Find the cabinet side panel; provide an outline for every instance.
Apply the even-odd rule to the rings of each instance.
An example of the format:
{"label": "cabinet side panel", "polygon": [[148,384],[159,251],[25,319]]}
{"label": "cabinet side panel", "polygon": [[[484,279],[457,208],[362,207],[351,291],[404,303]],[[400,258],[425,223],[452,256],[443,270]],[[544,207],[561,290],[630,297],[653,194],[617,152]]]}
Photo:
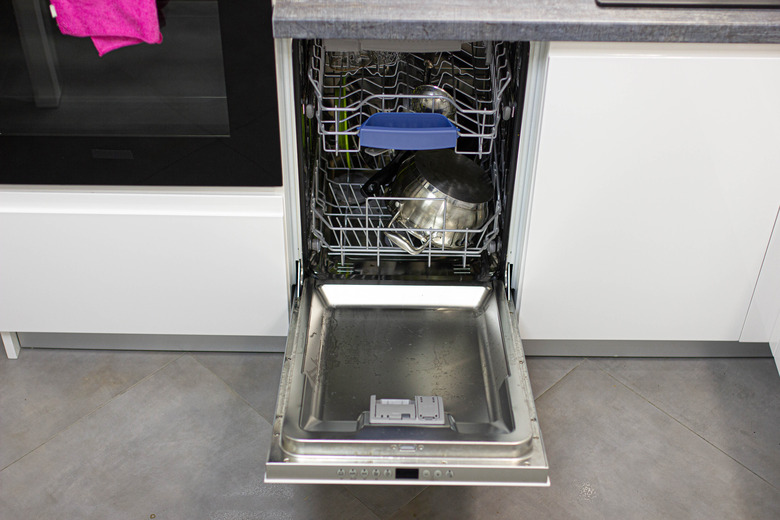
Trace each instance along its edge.
{"label": "cabinet side panel", "polygon": [[780,216],[777,217],[772,234],[755,288],[740,339],[743,342],[766,342],[770,340],[775,323],[780,315]]}
{"label": "cabinet side panel", "polygon": [[780,317],[779,315],[774,327],[769,342],[773,356],[779,372],[780,374]]}

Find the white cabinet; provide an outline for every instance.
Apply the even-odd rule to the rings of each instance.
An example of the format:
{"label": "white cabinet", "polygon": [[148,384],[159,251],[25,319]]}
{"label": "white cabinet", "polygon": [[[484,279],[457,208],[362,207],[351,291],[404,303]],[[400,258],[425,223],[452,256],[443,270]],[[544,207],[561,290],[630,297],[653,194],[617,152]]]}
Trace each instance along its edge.
{"label": "white cabinet", "polygon": [[518,310],[522,337],[529,339],[672,340],[739,340],[780,202],[780,45],[613,44],[555,43],[550,46],[526,243]]}
{"label": "white cabinet", "polygon": [[752,297],[743,329],[740,338],[741,342],[769,342],[776,361],[780,370],[780,213],[779,211],[774,227],[770,241],[764,256],[759,276]]}
{"label": "white cabinet", "polygon": [[770,341],[775,324],[780,316],[780,216],[778,214],[768,247],[764,256],[760,272],[751,300],[744,326],[739,341],[748,342],[766,342]]}
{"label": "white cabinet", "polygon": [[288,324],[287,286],[282,188],[218,189],[125,189],[117,188],[73,189],[6,187],[0,189],[0,331],[27,332],[57,332],[285,336]]}

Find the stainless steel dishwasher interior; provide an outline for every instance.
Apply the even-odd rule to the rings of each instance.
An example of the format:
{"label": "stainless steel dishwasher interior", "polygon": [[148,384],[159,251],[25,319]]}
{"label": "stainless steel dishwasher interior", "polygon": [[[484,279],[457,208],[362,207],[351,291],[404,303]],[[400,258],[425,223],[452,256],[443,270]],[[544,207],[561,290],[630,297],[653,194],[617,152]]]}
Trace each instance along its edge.
{"label": "stainless steel dishwasher interior", "polygon": [[[469,285],[355,284],[309,282],[305,288],[286,362],[292,364],[285,394],[278,404],[274,443],[268,469],[269,480],[285,475],[289,479],[298,462],[313,476],[320,470],[319,482],[328,476],[334,480],[348,467],[357,475],[361,464],[370,464],[370,476],[385,480],[405,480],[394,470],[411,465],[416,470],[456,482],[547,483],[547,473],[526,371],[522,369],[523,357],[500,284]],[[442,425],[371,424],[370,405],[373,395],[375,399],[413,399],[417,396],[436,396],[442,400],[445,418]]]}

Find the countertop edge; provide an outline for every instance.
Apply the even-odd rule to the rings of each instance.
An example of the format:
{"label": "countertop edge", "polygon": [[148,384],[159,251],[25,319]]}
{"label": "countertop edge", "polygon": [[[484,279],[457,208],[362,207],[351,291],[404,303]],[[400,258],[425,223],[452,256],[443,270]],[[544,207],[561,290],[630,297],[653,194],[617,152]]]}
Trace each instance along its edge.
{"label": "countertop edge", "polygon": [[[327,0],[276,0],[273,16],[274,38],[305,38],[430,40],[587,41],[730,43],[780,43],[780,9],[600,9],[593,0],[554,0],[548,3],[531,0],[494,0],[447,7],[442,3],[440,10],[422,11],[415,2],[411,4],[397,0],[375,5],[376,0],[340,3]],[[364,5],[366,9],[354,9],[356,3]]]}
{"label": "countertop edge", "polygon": [[694,24],[681,24],[671,27],[666,23],[626,24],[614,23],[542,22],[526,22],[520,23],[504,22],[480,24],[478,28],[471,22],[406,22],[400,26],[397,22],[382,23],[353,21],[345,22],[331,21],[279,20],[274,22],[274,38],[310,39],[315,38],[362,39],[436,40],[498,40],[521,41],[676,42],[705,43],[780,43],[780,27],[769,27],[759,24],[705,26]]}

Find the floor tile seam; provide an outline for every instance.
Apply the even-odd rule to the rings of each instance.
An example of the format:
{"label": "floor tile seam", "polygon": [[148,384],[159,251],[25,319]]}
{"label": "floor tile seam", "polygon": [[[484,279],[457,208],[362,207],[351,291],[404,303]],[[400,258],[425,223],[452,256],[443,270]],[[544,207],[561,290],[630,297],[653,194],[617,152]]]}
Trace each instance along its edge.
{"label": "floor tile seam", "polygon": [[408,505],[418,497],[424,492],[430,488],[430,486],[426,486],[416,494],[407,501],[399,506],[396,510],[389,514],[382,517],[375,511],[373,509],[371,505],[365,502],[359,497],[352,493],[351,488],[347,486],[345,486],[346,491],[357,500],[371,511],[375,516],[381,520],[387,520],[391,518]]}
{"label": "floor tile seam", "polygon": [[[340,487],[350,496],[351,496],[367,509],[374,519],[379,520],[383,520],[371,507],[366,504],[352,493],[347,485],[341,485]],[[371,518],[367,520],[372,520]]]}
{"label": "floor tile seam", "polygon": [[371,515],[371,516],[372,517],[367,520],[383,520],[380,516],[376,514],[373,510],[358,499],[356,498],[360,504],[364,506],[368,511]]}
{"label": "floor tile seam", "polygon": [[273,418],[269,419],[261,412],[254,407],[245,397],[240,394],[224,379],[199,360],[196,355],[192,355],[192,357],[197,363],[216,377],[229,389],[231,393],[237,397],[253,410],[257,414],[270,425],[273,425]]}
{"label": "floor tile seam", "polygon": [[378,514],[367,504],[361,500],[353,494],[347,489],[348,493],[364,507],[366,508],[371,515],[371,519],[380,520],[386,520],[397,513],[400,509],[395,511],[395,512],[388,516],[382,517]]}
{"label": "floor tile seam", "polygon": [[5,466],[0,471],[1,472],[5,470],[39,449],[57,437],[66,432],[80,422],[91,416],[107,405],[128,392],[133,388],[142,383],[181,358],[187,354],[180,354],[162,365],[158,368],[110,398],[96,406],[96,407],[84,414],[68,425],[58,431],[41,443]]}
{"label": "floor tile seam", "polygon": [[[566,378],[575,370],[581,366],[588,358],[584,358],[578,363],[573,367],[540,394],[538,396],[534,396],[534,402],[540,398]],[[530,380],[530,374],[529,377]]]}
{"label": "floor tile seam", "polygon": [[622,381],[603,367],[596,365],[597,368],[625,388],[649,404],[654,408],[687,430],[743,468],[764,482],[773,489],[780,492],[780,489],[772,483],[735,458],[705,437],[659,406],[654,403],[637,390]]}

